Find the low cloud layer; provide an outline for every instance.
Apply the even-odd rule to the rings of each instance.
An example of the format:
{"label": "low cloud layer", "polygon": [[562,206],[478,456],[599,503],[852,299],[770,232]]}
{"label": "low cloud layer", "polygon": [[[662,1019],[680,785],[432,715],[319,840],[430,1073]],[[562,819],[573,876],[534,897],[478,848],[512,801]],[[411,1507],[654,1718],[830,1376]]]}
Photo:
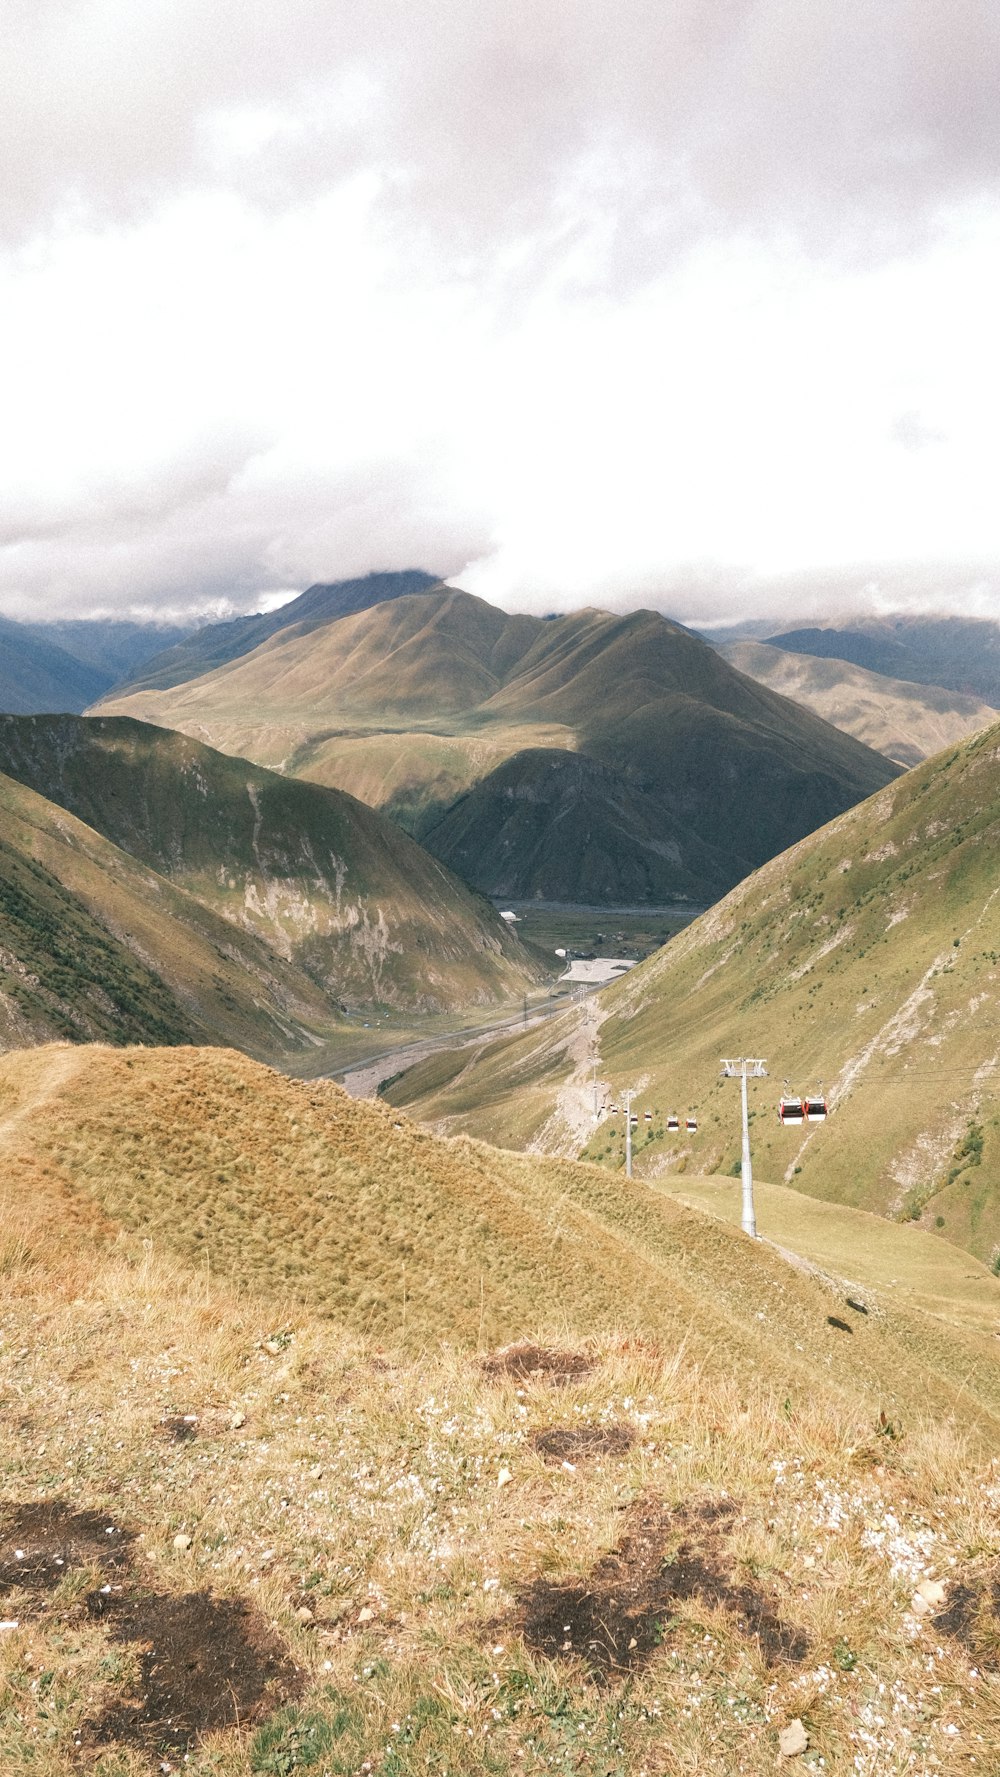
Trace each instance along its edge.
{"label": "low cloud layer", "polygon": [[989,470],[995,409],[995,234],[1000,197],[1000,12],[987,0],[889,0],[808,8],[783,0],[554,0],[474,9],[460,0],[283,0],[172,0],[154,11],[110,0],[14,0],[0,98],[0,293],[5,321],[7,431],[0,445],[0,609],[16,615],[134,606],[194,609],[369,568],[423,563],[506,603],[675,602],[679,615],[731,615],[724,601],[865,573],[905,589],[948,580],[952,597],[993,597],[1000,543]]}

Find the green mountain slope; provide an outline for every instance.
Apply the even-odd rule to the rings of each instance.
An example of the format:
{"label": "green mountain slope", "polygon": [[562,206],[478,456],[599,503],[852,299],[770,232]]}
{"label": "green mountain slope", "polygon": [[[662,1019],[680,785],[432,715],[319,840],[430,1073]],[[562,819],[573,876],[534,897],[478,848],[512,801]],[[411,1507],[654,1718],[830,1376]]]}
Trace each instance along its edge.
{"label": "green mountain slope", "polygon": [[125,690],[167,688],[199,676],[252,651],[281,630],[300,625],[303,633],[320,624],[387,600],[428,589],[438,584],[436,577],[415,569],[396,573],[370,574],[360,579],[314,585],[275,612],[248,616],[202,627],[193,634],[146,658],[127,674],[120,674]]}
{"label": "green mountain slope", "polygon": [[242,931],[58,807],[6,776],[0,776],[0,1049],[25,1047],[59,1038],[75,1042],[228,1043],[274,1060],[291,1060],[325,1041],[337,1024],[330,998],[252,932]]}
{"label": "green mountain slope", "polygon": [[23,624],[0,618],[0,709],[18,714],[45,711],[81,711],[105,693],[113,683],[115,675],[97,666],[86,663]]}
{"label": "green mountain slope", "polygon": [[182,735],[121,718],[0,718],[0,768],[59,805],[234,925],[255,934],[328,994],[340,999],[428,1009],[453,1009],[511,998],[536,979],[536,969],[497,914],[391,823],[343,793],[286,778],[214,751]]}
{"label": "green mountain slope", "polygon": [[[551,621],[508,615],[463,592],[445,589],[407,596],[299,634],[284,630],[248,656],[185,686],[109,700],[102,708],[166,724],[289,771],[379,793],[433,851],[485,891],[556,899],[567,856],[610,903],[628,897],[641,877],[651,898],[688,893],[712,899],[758,863],[890,779],[895,768],[857,742],[730,668],[704,641],[651,611],[619,617],[591,610]],[[601,770],[559,764],[541,773],[538,753],[554,749],[582,754]],[[561,843],[537,843],[545,784],[551,785],[550,822]],[[638,871],[629,850],[633,833],[644,833],[644,865]],[[498,811],[509,805],[516,817],[497,840]]]}
{"label": "green mountain slope", "polygon": [[[600,994],[592,1019],[575,1014],[453,1064],[438,1056],[396,1084],[391,1097],[441,1124],[519,1145],[531,1142],[621,1165],[621,1140],[610,1119],[595,1128],[591,1111],[594,1062],[604,1103],[632,1084],[655,1117],[639,1127],[638,1171],[668,1179],[684,1169],[724,1171],[739,1160],[738,1088],[719,1079],[719,1058],[747,1053],[767,1059],[771,1078],[751,1083],[752,1134],[758,1172],[802,1191],[898,1218],[912,1218],[990,1260],[1000,1247],[1000,911],[996,864],[1000,844],[1000,726],[923,765],[766,865],[629,975]],[[825,1091],[831,1112],[825,1124],[782,1129],[775,1106],[787,1078],[794,1092]],[[699,1116],[696,1136],[666,1132],[665,1114],[690,1110]]]}
{"label": "green mountain slope", "polygon": [[743,641],[724,645],[719,651],[737,670],[814,711],[825,720],[908,768],[997,720],[995,709],[975,698],[934,685],[920,685],[873,672],[832,656],[819,657],[800,652],[787,652],[774,644]]}

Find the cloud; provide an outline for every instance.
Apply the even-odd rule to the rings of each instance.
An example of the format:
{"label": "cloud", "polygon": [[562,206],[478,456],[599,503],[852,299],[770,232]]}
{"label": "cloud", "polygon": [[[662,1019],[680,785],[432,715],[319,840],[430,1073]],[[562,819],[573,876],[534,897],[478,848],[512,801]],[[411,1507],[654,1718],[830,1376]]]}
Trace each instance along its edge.
{"label": "cloud", "polygon": [[278,589],[373,568],[424,564],[498,600],[540,610],[580,602],[657,603],[694,619],[756,595],[796,601],[791,579],[854,596],[854,562],[898,588],[930,585],[919,564],[940,563],[949,596],[980,597],[1000,551],[990,466],[997,403],[994,278],[1000,147],[1000,12],[985,0],[843,0],[834,8],[768,0],[519,0],[478,8],[462,0],[168,0],[151,10],[115,0],[10,0],[0,108],[0,262],[6,427],[0,437],[0,610],[22,615],[103,607],[246,608]]}
{"label": "cloud", "polygon": [[731,226],[765,235],[788,230],[826,251],[893,246],[928,227],[939,207],[996,192],[1000,169],[1000,16],[989,1],[843,0],[835,7],[804,7],[791,0],[597,0],[507,0],[503,7],[470,7],[465,0],[371,0],[363,8],[329,0],[177,0],[154,11],[113,0],[19,0],[10,19],[0,131],[7,227],[29,233],[54,214],[79,209],[118,218],[138,215],[165,193],[211,186],[284,208],[358,171],[377,171],[388,216],[455,252],[481,252],[532,233],[571,233],[603,219],[610,227],[608,261],[633,258],[642,276],[689,241]]}

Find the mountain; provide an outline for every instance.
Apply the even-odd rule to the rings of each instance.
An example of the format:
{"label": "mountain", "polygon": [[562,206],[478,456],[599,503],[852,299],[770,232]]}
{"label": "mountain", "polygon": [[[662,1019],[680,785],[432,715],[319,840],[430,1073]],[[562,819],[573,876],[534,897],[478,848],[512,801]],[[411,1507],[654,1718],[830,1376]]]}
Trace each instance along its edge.
{"label": "mountain", "polygon": [[719,651],[737,670],[806,707],[871,748],[908,767],[996,721],[997,712],[987,704],[956,691],[894,679],[829,655],[789,652],[775,645],[743,640],[724,645]]}
{"label": "mountain", "polygon": [[24,625],[0,617],[0,709],[19,714],[50,710],[79,712],[104,694],[113,683],[113,676],[92,665],[85,663],[53,642],[45,639]]}
{"label": "mountain", "polygon": [[536,979],[537,970],[496,913],[390,822],[340,791],[284,778],[171,732],[125,719],[66,717],[0,717],[0,769],[73,815],[234,927],[253,934],[336,1001],[450,1010],[512,998]]}
{"label": "mountain", "polygon": [[373,573],[359,579],[315,584],[275,612],[252,615],[202,627],[189,636],[145,659],[130,676],[122,675],[124,690],[166,689],[199,676],[249,653],[280,631],[297,628],[304,635],[317,626],[384,601],[427,590],[440,583],[434,576],[416,569],[392,573]]}
{"label": "mountain", "polygon": [[52,803],[8,777],[0,775],[0,1050],[36,1045],[57,1038],[76,1043],[232,1043],[254,1054],[285,1062],[312,1053],[337,1030],[338,1019],[327,994],[252,932],[240,929]]}
{"label": "mountain", "polygon": [[[459,590],[446,587],[385,601],[302,632],[282,630],[246,657],[172,690],[114,696],[101,709],[164,723],[291,773],[367,795],[406,824],[434,854],[487,893],[558,899],[569,865],[611,904],[638,893],[654,902],[682,895],[712,899],[761,861],[893,777],[893,766],[854,740],[735,671],[699,637],[651,611],[616,616],[593,610],[551,620],[509,615]],[[568,764],[566,752],[588,763]]]}
{"label": "mountain", "polygon": [[[770,1078],[750,1083],[753,1147],[758,1175],[825,1199],[911,1221],[993,1263],[1000,1245],[1000,910],[995,865],[1000,845],[1000,724],[925,763],[767,864],[582,1012],[459,1058],[437,1056],[393,1085],[390,1097],[438,1125],[514,1145],[577,1153],[619,1167],[622,1143],[610,1118],[595,1126],[591,1112],[595,1064],[603,1103],[635,1084],[654,1119],[640,1125],[639,1172],[670,1181],[686,1169],[721,1172],[739,1163],[738,1087],[719,1079],[720,1058],[745,1053],[767,1059]],[[786,1079],[793,1094],[823,1090],[831,1110],[824,1124],[782,1129],[775,1108]],[[690,1110],[698,1117],[697,1135],[669,1135],[664,1117]]]}
{"label": "mountain", "polygon": [[78,713],[105,694],[144,659],[190,633],[186,628],[120,620],[95,619],[24,623],[0,618],[0,709],[15,714],[55,712]]}
{"label": "mountain", "polygon": [[74,658],[106,675],[107,688],[125,679],[152,656],[178,644],[192,633],[194,625],[162,624],[125,619],[90,618],[36,622],[22,626],[39,640],[55,644]]}
{"label": "mountain", "polygon": [[849,627],[827,626],[796,629],[764,638],[784,651],[845,660],[873,672],[916,683],[940,686],[983,700],[994,707],[1000,707],[1000,623],[992,620],[938,615],[916,616],[897,614],[889,617],[853,620]]}

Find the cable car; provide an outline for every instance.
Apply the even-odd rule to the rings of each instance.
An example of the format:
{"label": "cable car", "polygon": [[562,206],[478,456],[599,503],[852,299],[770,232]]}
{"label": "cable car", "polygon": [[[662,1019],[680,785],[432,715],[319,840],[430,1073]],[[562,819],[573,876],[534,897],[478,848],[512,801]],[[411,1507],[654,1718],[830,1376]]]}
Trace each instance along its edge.
{"label": "cable car", "polygon": [[612,1116],[617,1116],[619,1113],[619,1107],[616,1105],[611,1105],[609,1108],[609,1114]]}
{"label": "cable car", "polygon": [[647,1123],[651,1123],[653,1119],[653,1114],[651,1110],[646,1110],[644,1113],[644,1119]]}
{"label": "cable car", "polygon": [[821,1095],[808,1096],[803,1102],[803,1108],[805,1119],[809,1123],[825,1121],[827,1114],[827,1104],[825,1098]]}
{"label": "cable car", "polygon": [[698,1125],[695,1117],[689,1114],[686,1119],[686,1132],[693,1133],[697,1132]]}
{"label": "cable car", "polygon": [[667,1130],[670,1132],[677,1132],[680,1128],[680,1121],[678,1116],[674,1114],[670,1114],[667,1118]]}
{"label": "cable car", "polygon": [[800,1126],[805,1120],[805,1106],[803,1101],[796,1097],[785,1095],[780,1100],[778,1110],[779,1120],[784,1125]]}
{"label": "cable car", "polygon": [[638,1113],[630,1113],[630,1122],[632,1127],[636,1127],[638,1123]]}

